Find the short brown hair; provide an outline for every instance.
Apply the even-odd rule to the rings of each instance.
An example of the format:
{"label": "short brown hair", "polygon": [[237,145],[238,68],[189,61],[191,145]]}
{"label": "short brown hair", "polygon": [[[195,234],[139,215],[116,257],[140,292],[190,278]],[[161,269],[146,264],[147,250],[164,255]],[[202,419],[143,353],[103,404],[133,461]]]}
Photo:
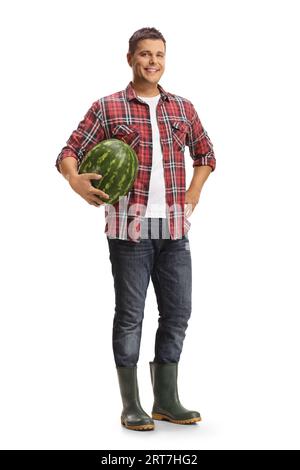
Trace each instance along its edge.
{"label": "short brown hair", "polygon": [[134,33],[129,40],[129,48],[128,52],[132,54],[134,54],[135,51],[137,47],[138,42],[141,40],[148,39],[160,39],[164,42],[165,48],[166,46],[166,41],[162,34],[155,28],[146,27],[138,30],[134,32]]}

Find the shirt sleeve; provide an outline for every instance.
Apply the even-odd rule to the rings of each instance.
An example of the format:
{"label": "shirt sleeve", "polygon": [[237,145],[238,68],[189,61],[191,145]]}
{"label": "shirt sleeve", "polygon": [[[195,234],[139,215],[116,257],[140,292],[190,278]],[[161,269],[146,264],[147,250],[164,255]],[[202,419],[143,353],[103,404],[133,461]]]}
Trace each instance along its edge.
{"label": "shirt sleeve", "polygon": [[66,143],[57,157],[55,164],[56,168],[60,172],[59,164],[65,157],[72,157],[76,159],[78,164],[78,169],[86,153],[96,144],[105,139],[105,134],[103,126],[99,101],[95,101],[89,109],[82,120],[79,123],[77,128],[72,133]]}
{"label": "shirt sleeve", "polygon": [[213,148],[213,145],[206,131],[203,127],[199,117],[192,103],[190,103],[190,110],[191,116],[189,130],[187,138],[187,144],[189,148],[191,158],[193,159],[193,167],[204,165],[207,165],[211,167],[214,172],[216,165],[216,160]]}

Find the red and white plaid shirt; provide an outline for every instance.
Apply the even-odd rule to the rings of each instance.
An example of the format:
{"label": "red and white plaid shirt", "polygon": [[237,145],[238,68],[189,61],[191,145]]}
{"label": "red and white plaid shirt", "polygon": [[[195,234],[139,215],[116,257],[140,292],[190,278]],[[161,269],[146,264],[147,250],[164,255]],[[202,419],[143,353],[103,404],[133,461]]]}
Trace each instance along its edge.
{"label": "red and white plaid shirt", "polygon": [[[56,160],[55,166],[60,172],[59,163],[62,159],[70,156],[77,159],[78,167],[86,154],[90,149],[102,140],[113,138],[121,139],[132,147],[138,156],[139,164],[137,176],[130,192],[113,205],[105,204],[105,227],[104,232],[108,237],[117,238],[139,242],[141,238],[140,228],[140,220],[145,213],[147,205],[152,161],[152,132],[149,108],[147,103],[138,98],[131,80],[126,89],[104,97],[94,102],[76,129],[72,133]],[[168,226],[171,239],[178,239],[188,232],[191,224],[185,214],[185,199],[186,187],[184,151],[187,145],[193,162],[193,166],[209,165],[214,172],[216,161],[212,144],[203,126],[193,105],[188,99],[165,91],[162,86],[157,85],[161,95],[157,107],[157,118],[163,159]]]}

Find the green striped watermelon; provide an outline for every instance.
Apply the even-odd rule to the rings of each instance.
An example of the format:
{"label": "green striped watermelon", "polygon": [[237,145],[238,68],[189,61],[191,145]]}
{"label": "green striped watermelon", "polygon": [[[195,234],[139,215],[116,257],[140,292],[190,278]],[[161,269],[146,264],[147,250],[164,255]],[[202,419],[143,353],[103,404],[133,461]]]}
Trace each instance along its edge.
{"label": "green striped watermelon", "polygon": [[126,143],[119,139],[112,138],[102,141],[93,147],[85,156],[79,168],[79,174],[86,173],[95,173],[103,175],[100,180],[91,180],[91,184],[96,188],[102,190],[110,196],[109,199],[98,196],[102,201],[108,204],[113,204],[118,202],[120,196],[125,196],[132,187],[137,174],[138,166],[138,159],[134,150]]}

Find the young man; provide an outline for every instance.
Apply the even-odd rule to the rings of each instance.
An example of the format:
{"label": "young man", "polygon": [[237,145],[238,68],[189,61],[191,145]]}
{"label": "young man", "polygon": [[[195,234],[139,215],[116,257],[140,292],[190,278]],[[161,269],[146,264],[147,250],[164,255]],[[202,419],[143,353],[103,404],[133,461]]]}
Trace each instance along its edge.
{"label": "young man", "polygon": [[[154,429],[154,419],[181,424],[190,424],[201,420],[200,413],[183,407],[179,400],[177,384],[178,365],[191,312],[192,280],[190,247],[187,233],[190,227],[187,217],[197,205],[203,185],[216,164],[212,143],[202,125],[193,104],[187,99],[168,92],[158,83],[165,71],[166,41],[156,28],[142,28],[134,33],[130,39],[127,60],[133,72],[133,78],[125,89],[95,101],[71,136],[57,158],[56,167],[68,181],[72,189],[89,203],[97,207],[104,204],[97,196],[108,197],[104,192],[93,187],[90,180],[102,177],[94,173],[78,175],[78,167],[86,154],[96,143],[109,138],[118,138],[131,145],[138,155],[139,165],[137,177],[129,194],[112,206],[105,204],[105,232],[108,244],[115,291],[115,311],[113,323],[113,349],[123,406],[121,422],[127,429],[141,430]],[[155,341],[155,356],[153,362],[149,362],[154,398],[151,418],[140,405],[137,373],[145,300],[150,277],[154,285],[159,313],[158,326]],[[187,192],[185,184],[185,169],[184,150],[187,145],[193,161],[194,173]]]}

